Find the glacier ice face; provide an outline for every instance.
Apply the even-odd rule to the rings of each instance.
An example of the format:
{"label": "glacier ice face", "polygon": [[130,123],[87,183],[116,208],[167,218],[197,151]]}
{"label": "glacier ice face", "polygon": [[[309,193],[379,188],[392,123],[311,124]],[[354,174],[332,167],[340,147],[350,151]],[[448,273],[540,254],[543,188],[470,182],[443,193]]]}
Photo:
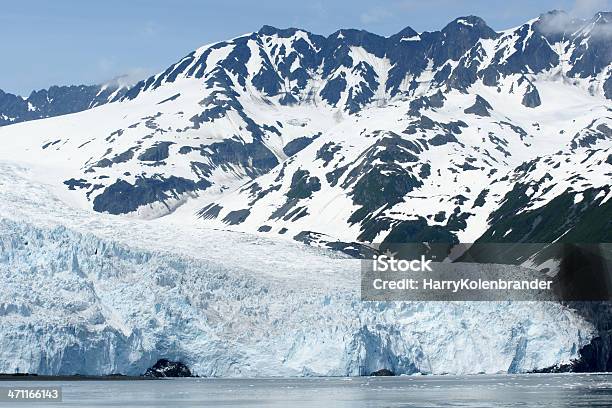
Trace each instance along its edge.
{"label": "glacier ice face", "polygon": [[28,169],[16,164],[0,163],[0,372],[34,372],[42,374],[141,374],[160,358],[183,361],[199,376],[359,375],[386,368],[398,373],[440,373],[517,372],[545,367],[577,357],[577,350],[593,337],[593,327],[566,307],[554,303],[494,302],[361,302],[360,297],[360,262],[290,241],[273,240],[246,234],[175,225],[163,219],[149,221],[126,219],[73,208],[57,198],[52,188],[37,181]]}
{"label": "glacier ice face", "polygon": [[[338,269],[337,280],[322,272],[325,281],[295,277],[271,279],[258,271],[259,265],[246,265],[240,270],[215,260],[197,259],[160,251],[144,251],[61,227],[36,227],[25,222],[3,219],[0,223],[0,273],[4,288],[0,294],[0,372],[36,372],[42,374],[141,374],[158,359],[163,357],[186,362],[196,374],[205,376],[360,375],[386,367],[397,373],[437,373],[519,372],[548,366],[577,357],[577,349],[589,341],[592,328],[571,311],[556,303],[492,303],[360,302],[359,297],[358,266],[351,261],[329,258],[323,261]],[[227,244],[236,249],[248,250],[240,235]],[[317,270],[303,267],[303,273],[317,275]],[[299,260],[300,252],[285,254]]]}

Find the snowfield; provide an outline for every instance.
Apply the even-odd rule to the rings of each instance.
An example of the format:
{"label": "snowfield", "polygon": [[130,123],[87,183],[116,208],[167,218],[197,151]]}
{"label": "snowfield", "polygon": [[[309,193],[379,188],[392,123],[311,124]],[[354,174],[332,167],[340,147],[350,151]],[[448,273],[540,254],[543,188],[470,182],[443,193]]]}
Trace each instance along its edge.
{"label": "snowfield", "polygon": [[28,168],[4,161],[0,165],[0,259],[0,372],[35,372],[41,374],[141,374],[161,357],[185,362],[195,374],[205,376],[342,376],[366,374],[385,367],[399,373],[470,373],[521,372],[570,361],[594,334],[592,326],[560,304],[520,302],[487,303],[361,302],[359,296],[359,262],[288,241],[271,240],[251,235],[174,225],[164,219],[149,221],[120,218],[71,207],[57,197],[49,187],[31,178],[32,172]]}

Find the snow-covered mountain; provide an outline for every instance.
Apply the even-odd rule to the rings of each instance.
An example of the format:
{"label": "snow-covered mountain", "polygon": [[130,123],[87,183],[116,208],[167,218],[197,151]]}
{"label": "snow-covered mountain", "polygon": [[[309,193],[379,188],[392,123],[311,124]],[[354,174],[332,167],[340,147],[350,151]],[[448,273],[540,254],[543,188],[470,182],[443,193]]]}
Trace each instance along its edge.
{"label": "snow-covered mountain", "polygon": [[6,289],[0,292],[0,371],[33,371],[41,373],[141,373],[159,358],[182,360],[199,375],[358,375],[385,368],[401,373],[522,372],[570,362],[596,334],[592,316],[582,317],[568,306],[552,303],[476,303],[360,302],[358,262],[320,248],[309,248],[291,240],[346,250],[360,248],[354,243],[430,241],[457,242],[611,242],[612,88],[611,13],[601,12],[588,21],[576,20],[561,12],[551,12],[517,27],[497,33],[476,16],[458,18],[439,31],[418,33],[408,27],[390,38],[347,28],[325,37],[302,30],[264,27],[260,31],[197,49],[168,68],[98,106],[76,113],[0,127],[0,272]]}
{"label": "snow-covered mountain", "polygon": [[[497,32],[476,16],[457,18],[440,31],[417,33],[408,27],[390,38],[348,28],[325,37],[297,29],[278,29],[267,26],[254,33],[199,48],[168,68],[131,88],[119,101],[75,114],[1,128],[2,157],[38,164],[41,179],[63,190],[69,202],[94,211],[153,218],[175,212],[175,217],[202,224],[218,228],[285,236],[308,242],[437,240],[470,242],[485,236],[496,241],[529,239],[527,222],[516,224],[506,218],[509,213],[533,220],[541,213],[562,211],[573,213],[568,225],[548,225],[538,239],[557,240],[598,212],[609,212],[612,129],[610,103],[612,92],[611,14],[603,11],[587,21],[572,20],[562,12],[550,12],[513,29]],[[609,224],[591,224],[591,237],[609,239]]]}

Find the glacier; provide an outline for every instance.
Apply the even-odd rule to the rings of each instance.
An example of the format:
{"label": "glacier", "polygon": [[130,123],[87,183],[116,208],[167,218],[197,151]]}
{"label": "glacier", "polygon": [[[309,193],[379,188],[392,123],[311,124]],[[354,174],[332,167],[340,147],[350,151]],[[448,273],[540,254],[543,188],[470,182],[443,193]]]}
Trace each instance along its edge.
{"label": "glacier", "polygon": [[160,358],[183,361],[199,376],[339,376],[362,375],[385,367],[399,374],[462,374],[530,371],[577,359],[579,349],[594,337],[594,327],[566,306],[550,302],[361,302],[359,290],[359,261],[293,242],[241,233],[206,229],[199,226],[175,225],[163,218],[147,221],[100,214],[67,205],[50,186],[40,182],[26,165],[1,161],[0,170],[0,273],[3,284],[0,293],[0,372],[32,372],[40,374],[141,374]]}

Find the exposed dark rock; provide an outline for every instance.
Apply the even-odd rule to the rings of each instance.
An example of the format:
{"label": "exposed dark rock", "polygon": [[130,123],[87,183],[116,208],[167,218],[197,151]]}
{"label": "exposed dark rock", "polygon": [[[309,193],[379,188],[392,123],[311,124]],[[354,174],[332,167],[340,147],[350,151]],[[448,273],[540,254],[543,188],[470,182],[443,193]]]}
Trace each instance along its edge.
{"label": "exposed dark rock", "polygon": [[604,331],[599,331],[598,336],[591,340],[591,342],[579,350],[580,358],[573,363],[572,372],[612,372],[612,330],[606,330]]}
{"label": "exposed dark rock", "polygon": [[288,92],[287,92],[283,94],[279,100],[279,103],[284,106],[291,105],[295,104],[299,102],[298,99]]}
{"label": "exposed dark rock", "polygon": [[370,372],[370,376],[395,376],[395,373],[389,369],[383,368],[384,369],[380,369],[371,373]]}
{"label": "exposed dark rock", "polygon": [[253,198],[248,204],[249,206],[253,206],[256,202],[260,200],[266,196],[271,192],[280,190],[281,186],[281,184],[275,184],[277,185],[273,185],[268,188],[264,190],[260,189],[255,192],[252,193],[251,196]]}
{"label": "exposed dark rock", "polygon": [[554,242],[558,240],[562,242],[612,242],[612,201],[601,202],[603,198],[609,191],[610,187],[590,188],[583,191],[583,198],[579,204],[574,204],[576,192],[567,191],[559,195],[543,206],[532,210],[527,209],[531,199],[526,193],[530,186],[518,183],[505,196],[500,207],[491,213],[489,220],[490,227],[476,242]]}
{"label": "exposed dark rock", "polygon": [[60,140],[56,140],[52,142],[49,142],[43,145],[42,148],[43,150],[60,142],[62,141]]}
{"label": "exposed dark rock", "polygon": [[[110,143],[114,142],[117,139],[115,138],[119,138],[124,132],[124,130],[122,129],[118,129],[110,134],[105,140]],[[81,147],[83,146],[82,144]]]}
{"label": "exposed dark rock", "polygon": [[464,113],[477,115],[478,116],[487,117],[491,116],[489,110],[493,110],[492,109],[491,105],[483,98],[477,94],[474,104],[464,110]]}
{"label": "exposed dark rock", "polygon": [[113,161],[107,158],[103,158],[90,167],[92,168],[96,168],[94,167],[101,168],[107,168],[112,166],[113,165]]}
{"label": "exposed dark rock", "polygon": [[178,97],[182,94],[178,93],[174,95],[159,102],[158,105],[171,101],[172,101],[178,98]]}
{"label": "exposed dark rock", "polygon": [[612,372],[612,303],[608,301],[603,302],[568,302],[567,305],[573,309],[584,318],[594,324],[598,332],[596,336],[587,344],[578,351],[579,357],[569,363],[556,365],[536,370],[533,372],[540,373],[549,373],[572,372],[584,373],[601,372]]}
{"label": "exposed dark rock", "polygon": [[151,177],[137,177],[135,184],[131,184],[124,180],[119,179],[113,184],[107,187],[102,193],[95,197],[93,204],[93,210],[100,212],[107,212],[111,214],[125,214],[136,210],[141,206],[157,202],[165,203],[169,199],[178,199],[180,194],[208,188],[211,184],[205,180],[195,181],[179,177],[171,176],[166,178],[158,175]]}
{"label": "exposed dark rock", "polygon": [[605,81],[603,86],[604,94],[606,98],[612,100],[612,73],[610,73],[610,74]]}
{"label": "exposed dark rock", "polygon": [[485,204],[487,195],[488,195],[489,191],[488,189],[485,189],[481,191],[478,196],[475,200],[472,208],[478,207],[482,207]]}
{"label": "exposed dark rock", "polygon": [[355,184],[351,195],[355,204],[362,205],[362,208],[353,213],[349,220],[352,223],[360,221],[374,210],[384,205],[391,205],[396,204],[402,201],[405,195],[417,187],[421,186],[422,182],[412,174],[399,166],[390,164],[385,164],[376,166],[363,174]]}
{"label": "exposed dark rock", "polygon": [[62,182],[66,185],[67,185],[69,190],[76,190],[76,188],[87,188],[91,187],[91,183],[89,183],[84,179],[79,179],[77,180],[73,178]]}
{"label": "exposed dark rock", "polygon": [[534,108],[541,105],[541,102],[539,94],[536,87],[532,85],[529,87],[524,95],[521,103],[525,106],[530,108]]}
{"label": "exposed dark rock", "polygon": [[419,176],[421,179],[425,179],[429,177],[431,174],[431,166],[427,163],[423,163],[425,164],[422,164],[419,172]]}
{"label": "exposed dark rock", "polygon": [[305,170],[298,169],[293,175],[290,188],[286,195],[289,198],[302,199],[311,197],[313,192],[319,191],[321,189],[320,180],[316,177],[310,177],[309,172]]}
{"label": "exposed dark rock", "polygon": [[138,159],[142,161],[148,161],[157,162],[165,160],[169,155],[169,146],[175,143],[166,141],[164,142],[158,142],[154,145],[150,147],[138,156]]}
{"label": "exposed dark rock", "polygon": [[332,142],[327,142],[317,151],[316,158],[324,161],[323,166],[326,167],[333,159],[336,153],[341,150],[341,146],[336,144]]}
{"label": "exposed dark rock", "polygon": [[359,84],[359,87],[351,87],[349,90],[345,106],[349,113],[355,113],[361,110],[363,106],[367,105],[372,99],[379,85],[378,76],[371,65],[363,61],[355,66],[352,70],[352,74],[358,74],[362,79]]}
{"label": "exposed dark rock", "polygon": [[[573,50],[568,61],[573,65],[568,75],[572,77],[579,77],[584,78],[598,74],[608,67],[612,61],[612,57],[610,37],[610,32],[612,32],[612,12],[607,11],[603,11],[595,14],[588,24],[590,29],[585,32],[581,32],[573,38]],[[570,30],[572,25],[567,25]]]}
{"label": "exposed dark rock", "polygon": [[303,206],[294,209],[290,212],[286,214],[283,218],[284,221],[295,221],[298,219],[308,215],[307,207]]}
{"label": "exposed dark rock", "polygon": [[321,90],[320,94],[321,98],[327,101],[330,105],[335,106],[339,100],[342,92],[346,89],[347,82],[345,78],[345,73],[342,71],[340,75],[328,81],[324,88]]}
{"label": "exposed dark rock", "polygon": [[429,97],[429,101],[430,105],[431,106],[435,108],[439,108],[443,107],[444,102],[446,98],[439,89],[435,94]]}
{"label": "exposed dark rock", "polygon": [[246,172],[249,177],[255,177],[269,171],[279,163],[276,157],[262,142],[255,140],[251,143],[245,144],[241,141],[229,139],[224,141],[205,146],[201,150],[202,156],[206,157],[216,166],[226,166],[230,164],[238,165]]}
{"label": "exposed dark rock", "polygon": [[318,132],[318,134],[311,137],[307,137],[305,136],[297,138],[293,140],[288,143],[283,147],[283,151],[287,156],[291,156],[302,150],[309,145],[322,134]]}
{"label": "exposed dark rock", "polygon": [[278,220],[282,218],[286,220],[288,219],[287,214],[293,211],[298,204],[300,199],[298,198],[287,198],[284,204],[279,207],[273,211],[268,220]]}
{"label": "exposed dark rock", "polygon": [[480,168],[475,166],[466,161],[466,162],[458,166],[460,168],[464,171],[477,170],[481,169]]}
{"label": "exposed dark rock", "polygon": [[410,243],[419,242],[442,243],[457,243],[458,239],[452,232],[450,228],[444,226],[428,225],[426,220],[421,217],[417,220],[410,220],[402,221],[396,224],[384,240],[385,243]]}
{"label": "exposed dark rock", "polygon": [[415,153],[419,153],[423,150],[417,143],[405,140],[395,133],[389,132],[361,154],[359,158],[353,163],[354,167],[347,175],[346,179],[342,182],[342,187],[347,190],[352,189],[351,194],[354,203],[362,207],[354,212],[349,219],[350,224],[363,221],[374,210],[384,205],[391,206],[402,201],[405,195],[416,187],[421,186],[422,182],[409,170],[403,167],[401,163],[414,163],[420,161]]}
{"label": "exposed dark rock", "polygon": [[440,146],[449,143],[459,143],[455,136],[451,134],[438,134],[431,138],[428,142],[430,145],[435,146]]}
{"label": "exposed dark rock", "polygon": [[612,129],[605,124],[600,124],[594,129],[592,128],[593,122],[589,126],[582,131],[576,134],[571,143],[571,148],[575,149],[579,147],[591,147],[597,144],[601,140],[612,140]]}
{"label": "exposed dark rock", "polygon": [[180,362],[172,361],[165,359],[160,359],[142,375],[146,377],[164,378],[167,377],[193,377],[193,376],[189,368],[184,364]]}
{"label": "exposed dark rock", "polygon": [[204,219],[214,219],[218,217],[223,207],[222,206],[217,204],[211,203],[203,208],[198,212],[198,216]]}
{"label": "exposed dark rock", "polygon": [[[371,258],[376,252],[374,248],[360,243],[338,241],[331,237],[320,233],[309,231],[302,231],[292,238],[295,240],[310,245],[314,243],[321,247],[340,252],[355,258],[362,259]],[[287,230],[283,228],[284,229],[280,231]]]}
{"label": "exposed dark rock", "polygon": [[[517,125],[515,125],[509,122],[503,121],[499,122],[500,125],[504,125],[510,127],[513,131],[519,135],[521,140],[522,140],[528,136],[528,134],[524,129]],[[504,143],[505,146],[508,143]]]}
{"label": "exposed dark rock", "polygon": [[349,166],[341,166],[343,167],[339,167],[334,170],[327,173],[326,174],[326,179],[329,184],[333,187],[337,185],[341,178],[343,174],[347,171],[348,167]]}
{"label": "exposed dark rock", "polygon": [[250,210],[248,209],[240,209],[242,210],[237,210],[229,212],[223,219],[223,222],[230,225],[235,225],[240,224],[246,220],[250,214]]}
{"label": "exposed dark rock", "polygon": [[442,29],[440,39],[431,45],[432,49],[432,56],[436,65],[439,66],[444,61],[450,59],[456,61],[468,50],[474,46],[480,39],[490,39],[497,38],[498,34],[486,24],[484,20],[476,16],[466,16],[455,19]]}
{"label": "exposed dark rock", "polygon": [[411,101],[409,105],[409,115],[414,116],[418,116],[421,114],[421,110],[425,109],[438,108],[443,107],[444,102],[446,98],[439,89],[436,93],[430,96],[425,96],[425,95]]}
{"label": "exposed dark rock", "polygon": [[435,214],[434,219],[435,222],[442,222],[446,219],[446,215],[445,211],[439,211],[439,212]]}
{"label": "exposed dark rock", "polygon": [[129,149],[122,153],[118,154],[111,159],[112,162],[116,164],[126,162],[132,159],[136,150],[138,150],[138,147],[133,147]]}

